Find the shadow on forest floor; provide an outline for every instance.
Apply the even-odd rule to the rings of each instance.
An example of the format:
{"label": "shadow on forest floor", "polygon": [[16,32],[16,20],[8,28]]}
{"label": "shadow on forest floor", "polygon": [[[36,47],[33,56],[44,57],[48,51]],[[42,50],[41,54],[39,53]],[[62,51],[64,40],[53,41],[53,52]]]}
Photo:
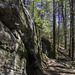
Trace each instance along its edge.
{"label": "shadow on forest floor", "polygon": [[55,60],[56,59],[51,59],[47,57],[46,57],[43,63],[44,67],[43,65],[43,70],[45,75],[75,75],[75,68],[72,64],[72,61],[71,61],[65,57],[60,57]]}

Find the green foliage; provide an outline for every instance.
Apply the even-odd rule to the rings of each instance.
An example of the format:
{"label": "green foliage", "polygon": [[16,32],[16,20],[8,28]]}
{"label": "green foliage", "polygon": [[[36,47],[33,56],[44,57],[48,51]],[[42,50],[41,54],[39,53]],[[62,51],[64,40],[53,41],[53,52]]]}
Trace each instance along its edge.
{"label": "green foliage", "polygon": [[[37,27],[39,27],[38,30],[40,30],[41,36],[41,37],[45,37],[51,41],[53,41],[53,0],[28,0],[29,2],[28,6],[27,6],[30,10],[31,14],[32,13],[34,21],[35,22]],[[56,32],[55,31],[56,37],[56,44],[58,44],[58,26],[59,28],[58,23],[58,6],[60,10],[60,21],[61,19],[60,23],[59,38],[60,39],[59,42],[61,43],[59,43],[62,47],[62,43],[63,45],[65,41],[64,40],[64,27],[62,19],[62,3],[61,5],[62,1],[63,1],[63,8],[64,18],[65,16],[65,8],[66,8],[66,20],[67,24],[66,22],[67,26],[66,24],[67,28],[67,34],[68,42],[67,43],[68,45],[70,40],[69,39],[70,34],[69,36],[70,30],[70,9],[69,5],[70,7],[69,0],[59,0],[55,0],[55,7],[56,11],[55,9],[56,15],[56,26],[55,24],[56,28],[55,30]],[[66,7],[65,7],[65,3],[66,3]],[[56,51],[57,55],[58,57],[58,54]],[[59,7],[58,5],[59,2]],[[34,12],[34,16],[33,14]],[[51,52],[52,54],[52,51]]]}

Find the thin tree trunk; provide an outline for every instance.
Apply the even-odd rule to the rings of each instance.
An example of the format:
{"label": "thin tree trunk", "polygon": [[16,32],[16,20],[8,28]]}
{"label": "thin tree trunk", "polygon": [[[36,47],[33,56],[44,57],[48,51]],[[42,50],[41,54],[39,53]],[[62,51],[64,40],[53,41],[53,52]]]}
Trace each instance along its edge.
{"label": "thin tree trunk", "polygon": [[56,22],[55,15],[55,0],[53,0],[53,48],[54,54],[54,58],[56,58],[56,54],[55,45],[55,26]]}
{"label": "thin tree trunk", "polygon": [[64,18],[63,9],[64,9],[63,0],[62,1],[62,19],[63,23],[64,33],[65,45],[65,49],[67,49],[67,43],[66,32],[66,28],[67,30],[66,25],[66,5],[65,8],[65,16]]}
{"label": "thin tree trunk", "polygon": [[59,7],[60,9],[59,5],[59,1],[58,3],[58,49],[59,47],[59,42],[60,38],[59,34],[60,28],[60,12]]}
{"label": "thin tree trunk", "polygon": [[73,0],[71,0],[71,19],[72,31],[72,60],[74,60],[74,15],[73,12],[74,14],[73,7]]}
{"label": "thin tree trunk", "polygon": [[69,0],[70,8],[70,39],[69,50],[69,56],[72,57],[72,38],[71,40],[72,36],[72,31],[71,20],[71,1]]}
{"label": "thin tree trunk", "polygon": [[66,15],[66,1],[65,3],[65,22],[64,20],[65,24],[64,22],[64,28],[65,40],[65,48],[67,51],[67,26]]}

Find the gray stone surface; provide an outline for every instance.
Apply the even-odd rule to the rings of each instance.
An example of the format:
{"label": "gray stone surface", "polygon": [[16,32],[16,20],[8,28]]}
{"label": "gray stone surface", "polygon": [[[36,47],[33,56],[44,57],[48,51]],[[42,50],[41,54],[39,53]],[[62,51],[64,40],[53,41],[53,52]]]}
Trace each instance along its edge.
{"label": "gray stone surface", "polygon": [[42,74],[37,58],[35,52],[34,46],[33,31],[33,20],[29,12],[25,7],[20,1],[21,0],[0,0],[0,62],[1,60],[0,65],[0,75],[42,75]]}

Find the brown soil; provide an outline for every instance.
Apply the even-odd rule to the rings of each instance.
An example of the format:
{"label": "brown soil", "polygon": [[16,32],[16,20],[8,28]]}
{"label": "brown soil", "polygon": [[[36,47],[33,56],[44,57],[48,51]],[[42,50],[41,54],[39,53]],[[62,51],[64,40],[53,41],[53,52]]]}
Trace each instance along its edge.
{"label": "brown soil", "polygon": [[63,56],[60,56],[56,59],[51,59],[47,57],[45,59],[42,64],[43,64],[43,69],[42,67],[44,74],[45,75],[75,75],[75,65],[72,61],[67,58]]}

